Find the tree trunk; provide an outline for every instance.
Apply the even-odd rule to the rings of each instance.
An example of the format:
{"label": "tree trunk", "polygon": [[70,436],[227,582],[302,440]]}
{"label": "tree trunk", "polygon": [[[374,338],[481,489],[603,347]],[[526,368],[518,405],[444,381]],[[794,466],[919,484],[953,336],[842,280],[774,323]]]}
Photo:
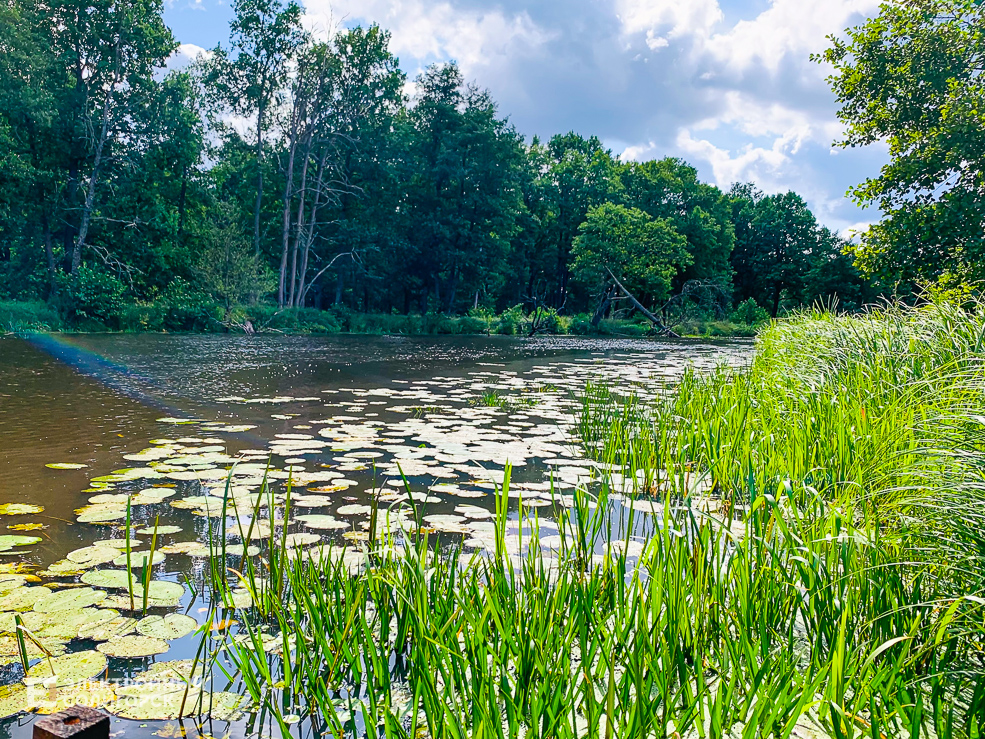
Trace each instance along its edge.
{"label": "tree trunk", "polygon": [[76,276],[81,263],[81,258],[91,219],[91,215],[94,204],[95,193],[105,145],[108,138],[110,115],[113,102],[113,93],[120,79],[119,41],[116,50],[116,68],[113,79],[106,91],[100,131],[95,150],[92,170],[87,184],[85,202],[83,207],[79,230],[72,250],[71,271],[72,277]]}
{"label": "tree trunk", "polygon": [[[290,134],[290,140],[285,185],[283,198],[282,229],[282,251],[279,275],[278,300],[278,307],[282,309],[285,307],[285,294],[290,236],[290,224],[293,182],[293,172],[296,153],[296,130],[292,127]],[[292,274],[290,302],[293,305],[293,272]],[[296,250],[295,252],[294,268],[296,269]]]}
{"label": "tree trunk", "polygon": [[295,224],[296,231],[292,251],[291,284],[289,300],[290,305],[301,305],[304,301],[304,281],[307,269],[308,244],[306,240],[300,276],[297,269],[297,259],[304,228],[304,214],[307,191],[307,175],[310,157],[310,140],[304,150],[299,195],[299,201]]}
{"label": "tree trunk", "polygon": [[260,222],[263,187],[263,164],[262,141],[263,119],[265,106],[261,104],[258,110],[257,126],[256,149],[255,155],[257,167],[257,189],[254,207],[254,240],[255,256],[259,257],[260,253]]}
{"label": "tree trunk", "polygon": [[612,301],[613,294],[615,290],[615,285],[607,285],[592,318],[591,323],[592,327],[597,327],[608,311]]}
{"label": "tree trunk", "polygon": [[58,292],[57,286],[55,261],[53,251],[52,236],[47,211],[42,214],[43,235],[43,239],[49,278],[49,291],[48,300],[55,298]]}

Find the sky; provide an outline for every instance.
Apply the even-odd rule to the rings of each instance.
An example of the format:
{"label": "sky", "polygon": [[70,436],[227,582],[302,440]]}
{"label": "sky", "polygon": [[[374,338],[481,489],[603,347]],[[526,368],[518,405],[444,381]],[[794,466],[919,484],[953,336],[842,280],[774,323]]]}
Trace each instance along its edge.
{"label": "sky", "polygon": [[[822,223],[846,236],[878,219],[878,211],[859,209],[845,194],[851,186],[875,175],[888,158],[885,146],[845,149],[834,145],[843,130],[836,117],[837,105],[824,78],[831,72],[809,56],[825,49],[829,34],[839,34],[878,11],[879,0],[539,0],[535,3],[512,0],[303,0],[308,25],[317,31],[376,22],[392,33],[391,49],[411,78],[432,62],[457,60],[466,78],[490,90],[501,111],[527,138],[571,131],[596,136],[626,161],[678,156],[696,167],[702,179],[726,189],[734,182],[752,182],[767,193],[794,190],[804,197]],[[166,0],[165,18],[182,44],[178,61],[227,40],[232,0]]]}

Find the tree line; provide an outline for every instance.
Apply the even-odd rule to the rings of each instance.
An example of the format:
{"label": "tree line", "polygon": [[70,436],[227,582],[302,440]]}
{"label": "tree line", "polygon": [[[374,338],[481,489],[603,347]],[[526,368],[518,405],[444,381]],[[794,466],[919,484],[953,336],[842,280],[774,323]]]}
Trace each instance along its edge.
{"label": "tree line", "polygon": [[75,313],[109,316],[117,303],[208,296],[229,312],[237,305],[268,301],[282,308],[343,306],[360,312],[461,314],[473,310],[502,311],[514,306],[602,316],[620,306],[616,283],[651,311],[683,296],[711,295],[717,310],[752,300],[772,315],[812,301],[838,299],[844,307],[859,306],[877,294],[874,284],[859,272],[840,237],[820,224],[797,193],[766,194],[743,182],[726,191],[699,180],[696,169],[680,158],[622,162],[596,138],[569,133],[528,141],[498,109],[488,91],[466,81],[455,63],[431,65],[408,85],[383,29],[373,26],[338,30],[326,39],[305,32],[300,5],[279,0],[236,0],[228,40],[183,69],[165,71],[179,45],[162,18],[162,0],[0,0],[0,299],[47,301]]}

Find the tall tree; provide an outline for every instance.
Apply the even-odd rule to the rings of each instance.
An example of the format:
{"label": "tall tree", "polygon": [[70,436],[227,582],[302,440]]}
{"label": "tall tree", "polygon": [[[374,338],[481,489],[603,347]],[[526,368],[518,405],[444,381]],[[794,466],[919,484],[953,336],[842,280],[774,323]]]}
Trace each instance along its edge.
{"label": "tall tree", "polygon": [[597,323],[610,305],[612,298],[612,281],[617,280],[645,306],[665,301],[669,294],[672,278],[691,261],[684,237],[678,233],[669,219],[653,218],[641,210],[611,203],[605,203],[590,210],[574,242],[572,251],[574,279],[590,290],[594,290],[600,301],[592,323]]}
{"label": "tall tree", "polygon": [[676,281],[676,287],[688,280],[700,280],[716,283],[727,289],[731,282],[730,257],[735,239],[728,199],[717,187],[699,182],[696,168],[679,159],[667,158],[626,165],[621,175],[625,188],[625,202],[644,211],[654,218],[667,218],[687,240],[690,263],[683,267]]}
{"label": "tall tree", "polygon": [[254,125],[254,146],[256,169],[256,184],[253,211],[253,242],[255,253],[259,254],[261,249],[261,216],[264,187],[264,136],[271,123],[272,114],[282,102],[288,77],[294,67],[298,53],[307,39],[301,25],[302,9],[294,0],[285,5],[279,0],[233,0],[234,17],[231,23],[229,50],[218,45],[203,62],[205,87],[210,93],[212,101],[224,110],[251,119]]}
{"label": "tall tree", "polygon": [[523,151],[518,133],[496,114],[495,106],[487,92],[465,84],[455,64],[433,65],[417,79],[418,96],[408,120],[414,131],[410,152],[414,166],[406,200],[410,211],[408,239],[417,247],[417,268],[427,281],[423,298],[433,289],[438,306],[446,312],[454,311],[463,292],[474,296],[476,291],[496,290],[504,277],[511,239],[517,229],[517,218],[523,207],[520,186],[523,169]]}
{"label": "tall tree", "polygon": [[847,32],[847,39],[831,38],[832,47],[818,58],[835,67],[829,80],[841,106],[839,116],[846,125],[845,146],[862,146],[884,141],[889,145],[891,161],[878,174],[851,190],[859,204],[876,204],[884,211],[881,222],[871,227],[852,248],[858,265],[867,273],[911,284],[922,279],[932,279],[946,271],[977,281],[985,277],[985,38],[985,5],[979,0],[912,0],[883,3],[878,16]]}

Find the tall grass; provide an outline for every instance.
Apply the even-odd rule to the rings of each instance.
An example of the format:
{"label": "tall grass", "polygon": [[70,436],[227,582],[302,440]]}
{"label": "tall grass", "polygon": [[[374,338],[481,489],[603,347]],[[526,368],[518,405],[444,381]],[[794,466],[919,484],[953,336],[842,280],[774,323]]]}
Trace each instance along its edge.
{"label": "tall grass", "polygon": [[[263,568],[250,566],[242,579],[214,569],[213,586],[223,591],[243,581],[254,592],[255,615],[226,646],[235,677],[286,737],[297,714],[323,735],[378,737],[837,737],[981,737],[984,718],[982,566],[983,483],[982,312],[935,305],[920,309],[890,308],[855,318],[808,313],[769,328],[750,367],[691,376],[656,403],[644,404],[597,387],[587,392],[580,430],[587,449],[610,473],[592,493],[578,491],[572,504],[559,509],[560,547],[555,553],[538,546],[538,520],[525,518],[523,551],[506,530],[519,524],[507,507],[509,478],[497,495],[495,552],[480,557],[409,534],[403,542],[376,541],[360,552],[291,553],[271,535]],[[659,518],[638,559],[630,558],[635,513],[627,498],[655,499]]]}

